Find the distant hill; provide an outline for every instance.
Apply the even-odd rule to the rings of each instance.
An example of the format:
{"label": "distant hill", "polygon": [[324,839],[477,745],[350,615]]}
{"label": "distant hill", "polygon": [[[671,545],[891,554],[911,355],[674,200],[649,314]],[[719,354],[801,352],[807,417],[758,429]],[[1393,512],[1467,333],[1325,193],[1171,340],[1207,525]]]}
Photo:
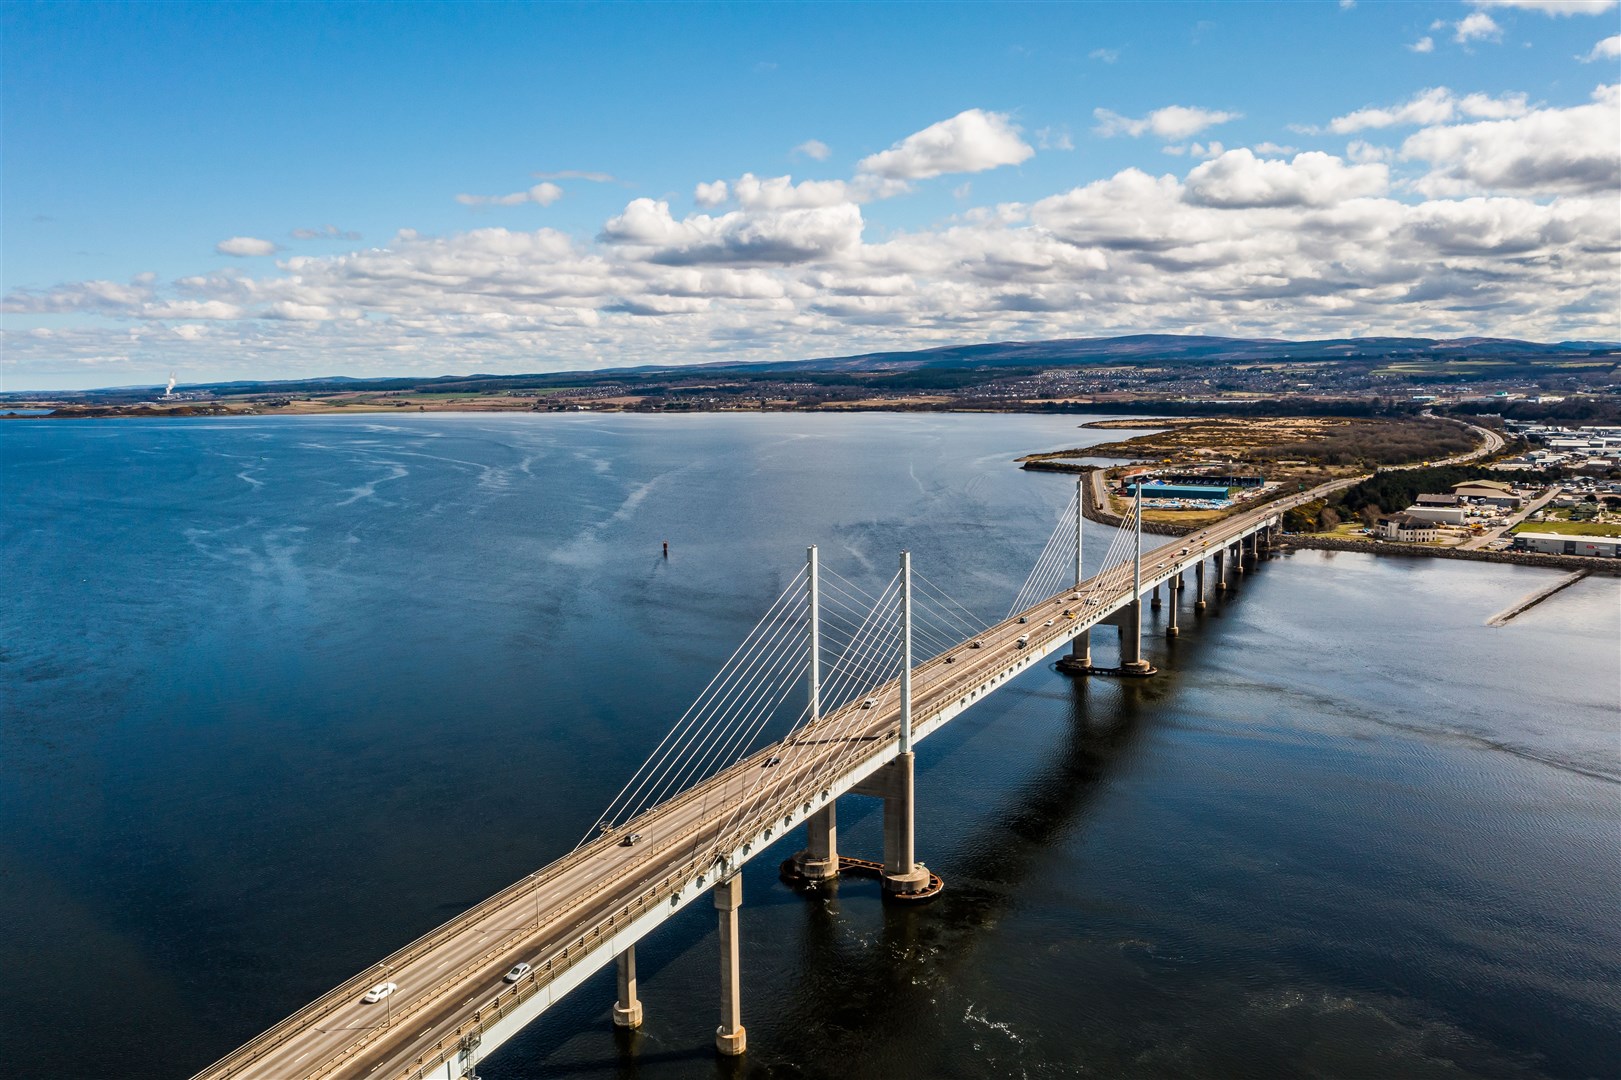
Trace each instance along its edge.
{"label": "distant hill", "polygon": [[[1358,366],[1398,361],[1496,360],[1531,366],[1592,356],[1621,360],[1621,343],[1584,341],[1541,343],[1502,338],[1477,337],[1450,339],[1375,337],[1298,341],[1193,335],[1144,334],[1113,337],[998,342],[903,351],[877,352],[794,361],[742,362],[732,361],[527,374],[490,374],[372,378],[340,376],[286,380],[250,380],[182,385],[178,390],[219,395],[267,393],[308,394],[367,391],[482,392],[612,383],[633,385],[684,379],[707,379],[722,374],[754,381],[779,375],[861,378],[865,375],[938,371],[949,381],[948,372],[1054,368],[1067,366],[1218,367],[1257,362],[1324,363]],[[108,388],[60,395],[69,399],[150,395],[157,386]],[[0,393],[0,400],[39,394]]]}
{"label": "distant hill", "polygon": [[1437,339],[1381,337],[1298,341],[1182,335],[1131,335],[1122,337],[991,343],[900,352],[885,352],[748,366],[757,370],[860,371],[976,366],[1039,366],[1125,364],[1150,366],[1172,363],[1206,366],[1259,361],[1450,359],[1467,356],[1484,359],[1567,359],[1574,353],[1614,353],[1621,345],[1602,342],[1564,342],[1549,344],[1498,338]]}

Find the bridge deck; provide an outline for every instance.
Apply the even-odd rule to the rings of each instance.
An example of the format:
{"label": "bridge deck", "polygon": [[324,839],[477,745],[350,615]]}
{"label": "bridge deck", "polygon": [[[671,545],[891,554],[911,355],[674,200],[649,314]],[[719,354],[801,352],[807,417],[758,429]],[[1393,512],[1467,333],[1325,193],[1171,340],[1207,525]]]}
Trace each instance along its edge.
{"label": "bridge deck", "polygon": [[[899,722],[898,678],[871,693],[877,706],[846,705],[780,743],[771,745],[502,891],[336,988],[202,1072],[194,1080],[382,1077],[391,1080],[448,1073],[442,1062],[469,1036],[483,1036],[482,1055],[642,934],[697,897],[715,880],[715,852],[725,852],[732,868],[758,854],[811,812],[893,757]],[[1071,588],[1042,602],[978,635],[978,649],[965,642],[913,668],[914,737],[921,739],[1003,682],[1127,605],[1133,597],[1129,562],[1090,579],[1079,588],[1099,602],[1082,606]],[[1179,537],[1143,555],[1144,590],[1279,518],[1285,507],[1320,495],[1316,489],[1223,522],[1194,537]],[[366,988],[385,979],[400,985],[389,1001],[372,1006],[359,1001]],[[536,969],[515,985],[502,982],[503,973],[522,960]],[[627,848],[618,840],[633,831],[643,840]],[[519,1020],[496,1031],[511,1013]]]}

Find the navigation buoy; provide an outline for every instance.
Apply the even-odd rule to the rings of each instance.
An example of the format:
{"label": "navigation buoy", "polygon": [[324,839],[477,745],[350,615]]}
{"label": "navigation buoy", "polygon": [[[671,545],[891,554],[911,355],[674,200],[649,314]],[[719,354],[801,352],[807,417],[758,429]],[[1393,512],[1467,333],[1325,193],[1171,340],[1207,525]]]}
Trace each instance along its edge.
{"label": "navigation buoy", "polygon": [[668,558],[669,550],[669,546],[668,541],[663,541],[663,556],[666,560]]}

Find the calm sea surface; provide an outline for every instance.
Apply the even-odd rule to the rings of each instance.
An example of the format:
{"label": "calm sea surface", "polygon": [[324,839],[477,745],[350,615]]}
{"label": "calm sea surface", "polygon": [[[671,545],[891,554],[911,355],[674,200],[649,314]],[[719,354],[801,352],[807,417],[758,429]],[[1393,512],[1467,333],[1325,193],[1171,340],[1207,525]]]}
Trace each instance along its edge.
{"label": "calm sea surface", "polygon": [[[920,572],[988,619],[1002,616],[1073,488],[1066,477],[1019,472],[1015,455],[1114,438],[1064,419],[1010,416],[441,416],[0,423],[0,1061],[15,1077],[182,1078],[371,962],[569,849],[817,544],[826,565],[870,589],[884,584],[906,546]],[[948,882],[940,901],[893,911],[862,881],[807,900],[774,879],[798,835],[747,868],[742,922],[746,1075],[777,1077],[1616,1077],[1621,1069],[1621,743],[1617,580],[1589,578],[1497,629],[1486,619],[1554,579],[1552,570],[1310,552],[1272,560],[1166,643],[1157,615],[1145,638],[1159,678],[1081,686],[1045,668],[1026,673],[919,746],[918,853]],[[714,912],[695,904],[639,947],[646,1028],[626,1042],[610,1031],[611,969],[479,1067],[483,1077],[713,1077],[717,992]],[[851,797],[841,807],[841,845],[850,854],[880,853],[878,804]],[[1089,561],[1101,559],[1109,531],[1088,524]]]}

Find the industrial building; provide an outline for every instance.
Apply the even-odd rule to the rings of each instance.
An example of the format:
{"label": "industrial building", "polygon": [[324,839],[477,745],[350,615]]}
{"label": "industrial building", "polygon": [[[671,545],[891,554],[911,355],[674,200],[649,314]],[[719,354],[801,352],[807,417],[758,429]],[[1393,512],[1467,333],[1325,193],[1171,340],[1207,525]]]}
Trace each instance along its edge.
{"label": "industrial building", "polygon": [[1404,512],[1410,517],[1442,524],[1462,526],[1465,522],[1466,511],[1463,507],[1453,506],[1439,506],[1413,505]]}
{"label": "industrial building", "polygon": [[1146,483],[1141,486],[1144,499],[1167,499],[1200,500],[1216,502],[1226,502],[1230,497],[1230,489],[1224,486],[1183,484]]}
{"label": "industrial building", "polygon": [[1551,554],[1596,556],[1603,557],[1621,557],[1621,537],[1586,536],[1551,533],[1522,532],[1514,534],[1513,549]]}
{"label": "industrial building", "polygon": [[1514,493],[1509,485],[1503,482],[1487,480],[1474,480],[1453,485],[1453,494],[1462,499],[1474,499],[1509,508],[1519,508],[1524,500]]}

